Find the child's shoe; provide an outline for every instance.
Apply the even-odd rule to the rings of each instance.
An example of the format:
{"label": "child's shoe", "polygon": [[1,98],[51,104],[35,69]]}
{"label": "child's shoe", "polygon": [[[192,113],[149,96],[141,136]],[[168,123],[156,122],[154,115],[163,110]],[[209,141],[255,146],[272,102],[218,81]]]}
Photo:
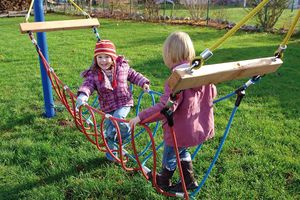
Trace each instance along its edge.
{"label": "child's shoe", "polygon": [[[198,184],[194,176],[192,161],[181,161],[181,163],[184,179],[186,185],[186,189],[189,190],[193,190],[197,188],[198,186]],[[179,182],[172,186],[171,189],[172,191],[177,192],[183,192],[181,181],[179,181]]]}
{"label": "child's shoe", "polygon": [[[173,175],[175,170],[173,171],[169,171],[168,169],[164,168],[163,168],[161,172],[156,175],[156,178],[157,184],[161,189],[165,190],[169,190],[170,186],[172,185],[171,180],[171,179]],[[147,173],[148,176],[150,181],[154,181],[151,179],[153,179],[151,171]]]}

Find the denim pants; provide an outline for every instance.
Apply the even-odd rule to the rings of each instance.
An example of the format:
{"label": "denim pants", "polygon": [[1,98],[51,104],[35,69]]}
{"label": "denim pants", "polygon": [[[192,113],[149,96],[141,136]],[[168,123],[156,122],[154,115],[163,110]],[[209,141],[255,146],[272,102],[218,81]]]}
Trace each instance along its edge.
{"label": "denim pants", "polygon": [[[164,144],[163,158],[162,162],[162,166],[170,171],[174,171],[175,170],[177,165],[176,156],[174,149],[174,147]],[[180,158],[180,161],[191,161],[191,156],[189,152],[188,153],[188,148],[184,147],[179,147],[178,150]]]}
{"label": "denim pants", "polygon": [[[105,131],[105,135],[108,141],[108,145],[111,150],[116,149],[114,145],[114,142],[117,141],[117,137],[116,128],[112,121],[107,119],[106,119],[104,123]],[[113,117],[118,118],[125,119],[128,114],[130,111],[130,107],[126,106],[122,107],[107,114],[109,114],[113,116]],[[130,128],[128,123],[118,122],[118,127],[119,125],[120,132],[122,139],[123,139],[129,136],[130,134]]]}

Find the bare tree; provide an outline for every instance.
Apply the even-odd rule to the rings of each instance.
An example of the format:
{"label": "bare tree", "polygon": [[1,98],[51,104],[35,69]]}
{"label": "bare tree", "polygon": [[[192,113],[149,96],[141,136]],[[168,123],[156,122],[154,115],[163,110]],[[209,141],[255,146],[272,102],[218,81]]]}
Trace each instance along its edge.
{"label": "bare tree", "polygon": [[145,16],[146,16],[151,19],[155,18],[155,17],[159,16],[159,13],[160,5],[156,3],[156,0],[144,0],[144,2],[143,2],[145,7],[144,8],[144,12]]}
{"label": "bare tree", "polygon": [[185,6],[188,10],[192,19],[199,19],[205,15],[207,8],[207,0],[184,0],[184,4]]}
{"label": "bare tree", "polygon": [[[290,1],[291,0],[271,0],[256,16],[256,20],[259,25],[264,31],[268,31],[272,29],[275,25],[279,18],[282,14],[284,10],[285,9],[286,9]],[[256,7],[261,1],[262,0],[248,0],[248,4],[252,7]]]}
{"label": "bare tree", "polygon": [[92,11],[92,5],[93,7],[92,3],[93,5],[93,0],[88,0],[88,4],[89,8],[88,6],[89,9],[88,9],[91,14]]}

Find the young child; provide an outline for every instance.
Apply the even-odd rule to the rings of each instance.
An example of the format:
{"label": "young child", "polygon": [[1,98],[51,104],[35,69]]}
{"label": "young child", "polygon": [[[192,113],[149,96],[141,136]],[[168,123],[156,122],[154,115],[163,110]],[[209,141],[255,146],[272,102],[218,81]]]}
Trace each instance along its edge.
{"label": "young child", "polygon": [[[123,56],[117,56],[115,46],[110,40],[102,40],[96,43],[94,53],[94,62],[92,66],[81,74],[85,79],[78,91],[78,95],[76,103],[77,107],[87,102],[90,95],[96,90],[98,94],[98,99],[100,104],[100,108],[102,111],[115,117],[124,119],[128,114],[133,103],[133,99],[132,94],[128,85],[128,81],[141,87],[145,90],[149,90],[149,80],[142,75],[131,68]],[[110,120],[105,120],[105,133],[110,149],[115,150],[114,144],[113,144],[117,137],[115,126],[113,124]],[[118,123],[122,138],[125,138],[130,135],[130,128],[128,123]],[[107,152],[106,155],[107,159],[114,161],[113,157]],[[112,152],[116,155],[118,153]]]}
{"label": "young child", "polygon": [[[216,89],[214,85],[210,84],[196,88],[187,89],[179,93],[178,98],[170,109],[173,111],[174,126],[173,126],[176,136],[184,178],[188,191],[197,188],[198,184],[194,177],[192,162],[190,153],[188,152],[188,148],[200,144],[214,136],[213,98],[216,96]],[[172,71],[176,69],[183,70],[189,68],[191,62],[195,56],[195,52],[192,41],[187,33],[181,32],[174,32],[165,41],[163,49],[163,60],[167,67]],[[182,192],[182,187],[180,182],[172,186],[171,177],[172,177],[177,165],[172,136],[165,117],[161,114],[158,118],[153,120],[163,120],[162,124],[164,136],[164,148],[162,164],[162,170],[157,176],[157,184],[163,189],[170,189],[176,192]],[[139,113],[138,116],[130,120],[129,124],[131,127],[142,121],[155,113],[160,112],[166,105],[171,93],[171,91],[166,81],[164,88],[164,93],[161,97],[159,103]]]}

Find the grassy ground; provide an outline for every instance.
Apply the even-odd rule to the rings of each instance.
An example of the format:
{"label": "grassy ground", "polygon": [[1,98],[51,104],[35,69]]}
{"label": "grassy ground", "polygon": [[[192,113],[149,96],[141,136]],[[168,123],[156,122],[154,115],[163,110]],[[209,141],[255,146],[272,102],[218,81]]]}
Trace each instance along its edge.
{"label": "grassy ground", "polygon": [[[43,118],[43,98],[37,54],[27,36],[19,33],[18,25],[24,18],[0,18],[0,51],[0,85],[0,111],[1,115],[0,126],[0,199],[169,199],[160,195],[138,173],[127,173],[119,166],[106,161],[104,154],[99,152],[76,128],[72,123],[62,124],[62,121],[72,121],[67,112],[58,110],[57,115],[51,119]],[[256,85],[247,90],[247,94],[237,113],[230,133],[217,163],[197,199],[300,199],[300,139],[300,103],[299,64],[300,40],[299,35],[290,41],[283,66],[275,73],[266,76]],[[181,30],[189,33],[193,40],[198,53],[210,46],[226,32],[211,29],[186,26],[171,26],[163,24],[135,23],[127,21],[100,20],[102,27],[100,31],[102,38],[108,38],[115,42],[119,54],[124,54],[130,61],[131,66],[151,79],[153,90],[162,91],[163,82],[170,74],[164,66],[161,55],[162,44],[168,34],[176,30]],[[47,34],[50,62],[58,75],[75,93],[82,80],[79,76],[80,72],[88,67],[91,61],[95,40],[91,30],[79,30],[77,31],[51,32]],[[284,36],[261,33],[248,34],[241,31],[231,38],[215,52],[209,63],[215,63],[271,56]],[[215,106],[216,137],[206,143],[193,163],[199,182],[210,162],[220,140],[235,100],[234,98]],[[220,97],[234,90],[246,80],[237,80],[217,85]],[[68,18],[63,16],[48,15],[47,20]]]}

